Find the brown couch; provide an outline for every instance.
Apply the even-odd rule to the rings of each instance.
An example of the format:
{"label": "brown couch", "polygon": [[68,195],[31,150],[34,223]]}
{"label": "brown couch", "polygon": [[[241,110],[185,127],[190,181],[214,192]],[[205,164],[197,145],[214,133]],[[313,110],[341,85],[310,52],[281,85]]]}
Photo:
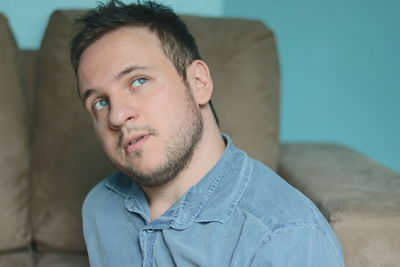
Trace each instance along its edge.
{"label": "brown couch", "polygon": [[[39,51],[18,51],[5,16],[0,16],[0,258],[0,267],[39,266],[89,266],[82,236],[80,208],[87,191],[113,169],[104,157],[91,128],[91,123],[76,95],[76,82],[68,59],[68,41],[72,33],[70,26],[74,17],[80,11],[56,11],[50,20]],[[214,102],[224,131],[231,135],[236,145],[245,149],[251,155],[278,171],[286,179],[314,200],[326,216],[335,230],[342,244],[348,266],[400,266],[400,176],[361,155],[342,146],[331,144],[278,144],[279,115],[279,70],[273,34],[260,22],[247,20],[191,17],[184,17],[197,39],[202,52],[211,69],[215,85]]]}

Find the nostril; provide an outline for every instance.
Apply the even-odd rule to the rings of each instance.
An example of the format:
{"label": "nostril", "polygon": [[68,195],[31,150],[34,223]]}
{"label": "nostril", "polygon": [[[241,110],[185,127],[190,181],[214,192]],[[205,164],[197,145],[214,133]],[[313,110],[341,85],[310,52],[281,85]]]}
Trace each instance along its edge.
{"label": "nostril", "polygon": [[109,124],[109,128],[114,131],[119,131],[120,130],[122,126],[121,125],[117,125],[111,122]]}

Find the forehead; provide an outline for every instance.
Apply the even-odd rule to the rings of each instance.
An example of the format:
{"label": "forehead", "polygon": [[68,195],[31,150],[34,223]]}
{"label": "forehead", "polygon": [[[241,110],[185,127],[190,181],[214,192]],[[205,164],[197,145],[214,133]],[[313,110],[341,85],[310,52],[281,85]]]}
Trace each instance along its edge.
{"label": "forehead", "polygon": [[118,69],[122,68],[128,64],[143,65],[155,64],[157,62],[169,61],[162,50],[160,42],[156,34],[143,27],[122,27],[105,34],[83,51],[79,62],[78,71],[79,83],[84,82],[85,77],[94,77],[97,73],[118,71]]}

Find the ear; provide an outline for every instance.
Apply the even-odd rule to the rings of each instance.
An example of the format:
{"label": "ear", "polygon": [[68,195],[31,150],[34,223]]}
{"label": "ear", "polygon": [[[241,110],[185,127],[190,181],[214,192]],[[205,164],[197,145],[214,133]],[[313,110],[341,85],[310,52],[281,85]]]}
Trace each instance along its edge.
{"label": "ear", "polygon": [[187,69],[187,80],[189,84],[193,94],[194,99],[199,105],[203,105],[207,104],[210,100],[212,95],[213,89],[213,85],[209,70],[205,62],[201,60],[194,60]]}

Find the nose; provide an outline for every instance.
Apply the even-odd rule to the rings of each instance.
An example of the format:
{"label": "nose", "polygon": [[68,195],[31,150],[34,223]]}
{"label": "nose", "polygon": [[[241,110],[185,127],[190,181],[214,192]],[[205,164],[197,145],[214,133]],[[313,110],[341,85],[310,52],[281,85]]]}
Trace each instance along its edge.
{"label": "nose", "polygon": [[135,106],[134,100],[130,97],[124,94],[116,95],[109,99],[110,103],[109,119],[110,128],[114,129],[118,129],[122,127],[126,122],[136,120],[138,116],[137,108]]}

